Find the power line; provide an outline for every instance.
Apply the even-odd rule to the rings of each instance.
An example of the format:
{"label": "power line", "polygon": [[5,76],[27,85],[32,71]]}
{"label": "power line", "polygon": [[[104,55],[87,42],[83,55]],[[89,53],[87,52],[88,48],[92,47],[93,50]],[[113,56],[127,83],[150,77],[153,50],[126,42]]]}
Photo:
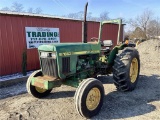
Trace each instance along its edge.
{"label": "power line", "polygon": [[63,4],[63,3],[58,0],[51,0],[53,1],[62,8],[64,8],[62,9],[66,12],[67,11],[69,13],[72,11]]}
{"label": "power line", "polygon": [[60,0],[55,0],[57,1],[67,10],[70,12],[72,11],[72,10],[63,4]]}

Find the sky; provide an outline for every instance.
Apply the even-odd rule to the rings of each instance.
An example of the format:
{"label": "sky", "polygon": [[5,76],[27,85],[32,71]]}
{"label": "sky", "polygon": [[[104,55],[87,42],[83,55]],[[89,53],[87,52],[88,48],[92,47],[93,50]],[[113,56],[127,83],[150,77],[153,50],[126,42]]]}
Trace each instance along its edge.
{"label": "sky", "polygon": [[30,7],[35,8],[39,7],[43,10],[42,11],[43,14],[47,14],[59,16],[66,15],[70,13],[75,13],[80,11],[84,11],[84,7],[87,1],[88,3],[88,12],[92,12],[92,16],[98,17],[100,13],[105,12],[105,11],[109,12],[109,18],[113,19],[121,17],[127,19],[133,18],[140,14],[141,14],[147,7],[150,11],[151,9],[156,17],[160,17],[160,0],[0,0],[0,9],[4,7],[11,7],[12,5],[12,3],[17,2],[23,4],[24,9],[26,10]]}

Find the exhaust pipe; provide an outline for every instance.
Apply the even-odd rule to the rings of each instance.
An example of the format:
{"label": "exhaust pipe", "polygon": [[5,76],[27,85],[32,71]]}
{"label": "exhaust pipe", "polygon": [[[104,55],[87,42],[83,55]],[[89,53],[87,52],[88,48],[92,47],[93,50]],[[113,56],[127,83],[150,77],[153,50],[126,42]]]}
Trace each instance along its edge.
{"label": "exhaust pipe", "polygon": [[84,13],[84,19],[82,27],[82,37],[83,43],[87,43],[87,23],[86,19],[87,13],[88,1],[85,6]]}

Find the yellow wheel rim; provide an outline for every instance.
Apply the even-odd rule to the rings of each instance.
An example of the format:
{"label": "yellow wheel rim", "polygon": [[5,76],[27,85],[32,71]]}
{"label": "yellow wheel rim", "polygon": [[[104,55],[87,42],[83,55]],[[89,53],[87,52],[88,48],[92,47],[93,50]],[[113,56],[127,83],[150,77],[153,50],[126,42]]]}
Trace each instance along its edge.
{"label": "yellow wheel rim", "polygon": [[94,87],[95,88],[92,88],[89,92],[87,96],[86,103],[87,108],[91,111],[97,108],[98,104],[99,106],[101,96],[100,91],[99,89]]}
{"label": "yellow wheel rim", "polygon": [[35,87],[36,91],[40,93],[43,93],[47,90],[39,87]]}
{"label": "yellow wheel rim", "polygon": [[134,83],[136,81],[138,74],[138,60],[135,58],[133,59],[132,60],[130,68],[130,78],[132,83]]}

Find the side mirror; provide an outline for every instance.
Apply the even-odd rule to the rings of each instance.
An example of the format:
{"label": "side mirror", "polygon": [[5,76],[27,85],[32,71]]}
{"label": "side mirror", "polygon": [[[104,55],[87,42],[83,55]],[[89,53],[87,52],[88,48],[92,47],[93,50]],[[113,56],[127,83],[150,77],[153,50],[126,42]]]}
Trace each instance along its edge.
{"label": "side mirror", "polygon": [[102,42],[101,40],[101,45],[107,47],[112,47],[113,45],[113,41],[111,40],[103,40]]}

